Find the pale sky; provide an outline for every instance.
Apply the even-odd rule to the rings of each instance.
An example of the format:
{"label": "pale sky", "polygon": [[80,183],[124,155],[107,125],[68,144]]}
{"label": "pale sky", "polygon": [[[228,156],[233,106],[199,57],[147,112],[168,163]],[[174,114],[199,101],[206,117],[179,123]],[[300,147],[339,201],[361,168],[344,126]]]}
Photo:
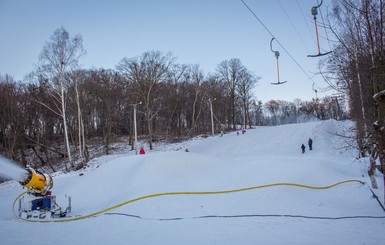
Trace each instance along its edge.
{"label": "pale sky", "polygon": [[[87,52],[86,56],[80,59],[81,68],[97,68],[114,69],[121,59],[139,56],[148,51],[172,52],[177,58],[179,64],[198,64],[205,73],[214,73],[218,64],[222,61],[237,58],[241,60],[242,64],[256,75],[262,77],[255,89],[256,98],[265,102],[271,99],[291,101],[297,98],[308,100],[314,97],[313,82],[322,87],[326,86],[321,77],[317,75],[319,58],[310,58],[306,55],[318,53],[311,7],[318,4],[317,0],[243,0],[272,33],[268,32],[246,7],[241,0],[21,0],[0,0],[0,75],[8,74],[21,81],[24,76],[35,69],[42,48],[56,29],[62,26],[73,36],[80,34],[83,38],[83,45]],[[271,33],[279,41],[290,54],[292,58],[273,40],[273,49],[279,51],[280,81],[289,81],[284,85],[274,86],[269,83],[277,81],[276,62],[274,54],[270,49]],[[324,30],[319,27],[321,48],[325,51],[329,51],[330,47]],[[325,0],[320,10],[325,19],[332,0]],[[322,23],[320,12],[316,19]],[[318,93],[319,98],[327,94]]]}

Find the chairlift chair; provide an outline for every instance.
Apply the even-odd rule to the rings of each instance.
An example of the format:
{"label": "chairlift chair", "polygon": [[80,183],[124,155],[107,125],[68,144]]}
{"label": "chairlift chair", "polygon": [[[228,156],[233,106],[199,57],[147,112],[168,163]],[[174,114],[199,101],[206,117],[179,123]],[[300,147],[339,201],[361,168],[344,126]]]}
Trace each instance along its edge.
{"label": "chairlift chair", "polygon": [[274,37],[271,39],[270,46],[271,50],[274,54],[275,53],[276,60],[277,72],[277,76],[278,78],[277,82],[270,83],[273,85],[280,85],[285,83],[288,81],[280,82],[279,67],[279,63],[278,59],[280,54],[279,53],[279,52],[272,49],[272,43],[275,38]]}
{"label": "chairlift chair", "polygon": [[314,21],[316,33],[316,37],[318,50],[318,54],[314,55],[306,55],[309,57],[318,57],[326,55],[331,53],[332,51],[327,52],[325,53],[321,53],[320,46],[319,38],[318,29],[316,18],[317,13],[318,15],[318,11],[317,9],[322,5],[323,1],[324,0],[321,0],[320,4],[317,6],[312,7],[311,12],[314,17]]}

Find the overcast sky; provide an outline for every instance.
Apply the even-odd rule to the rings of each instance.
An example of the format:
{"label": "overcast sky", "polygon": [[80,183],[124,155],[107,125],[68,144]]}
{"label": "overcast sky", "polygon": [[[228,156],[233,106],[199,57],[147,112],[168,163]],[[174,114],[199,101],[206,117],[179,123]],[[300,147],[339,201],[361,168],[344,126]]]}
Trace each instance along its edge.
{"label": "overcast sky", "polygon": [[[297,98],[308,100],[315,96],[313,89],[313,83],[321,87],[326,85],[320,76],[316,75],[319,58],[310,58],[306,55],[318,53],[311,7],[317,5],[317,0],[243,0],[266,27],[262,25],[241,0],[92,0],[0,0],[0,75],[8,74],[21,81],[24,76],[35,69],[42,48],[56,29],[62,26],[73,36],[80,34],[83,38],[83,44],[88,54],[79,60],[83,68],[97,68],[114,69],[121,59],[139,56],[148,51],[172,52],[177,58],[177,62],[183,64],[198,64],[205,73],[214,73],[218,64],[222,61],[237,58],[251,71],[262,78],[255,89],[255,96],[264,102],[273,99],[292,101]],[[279,63],[281,81],[288,80],[286,84],[275,86],[269,83],[277,81],[276,63],[274,54],[270,49],[272,34],[289,53],[291,57],[273,40],[273,49],[280,51]],[[330,50],[329,42],[325,38],[325,31],[320,27],[321,48],[326,51]],[[320,9],[325,19],[331,0],[325,0]],[[321,98],[327,94],[317,93]],[[321,14],[316,16],[321,23]]]}

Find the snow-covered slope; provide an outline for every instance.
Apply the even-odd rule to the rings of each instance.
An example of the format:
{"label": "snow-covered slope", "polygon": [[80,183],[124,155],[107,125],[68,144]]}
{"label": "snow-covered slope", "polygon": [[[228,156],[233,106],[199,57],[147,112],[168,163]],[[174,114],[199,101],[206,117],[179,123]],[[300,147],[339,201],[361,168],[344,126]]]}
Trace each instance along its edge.
{"label": "snow-covered slope", "polygon": [[[19,220],[12,215],[12,201],[23,190],[17,182],[11,181],[0,185],[0,235],[2,244],[179,244],[384,244],[385,218],[351,218],[357,216],[385,216],[384,212],[372,195],[368,186],[356,182],[343,184],[326,190],[318,190],[289,186],[276,186],[226,194],[200,195],[167,195],[140,200],[109,211],[105,214],[77,221],[58,223],[31,223]],[[193,140],[181,144],[157,146],[157,150],[137,157],[131,153],[101,157],[92,163],[89,168],[78,172],[54,175],[54,193],[59,204],[66,205],[65,194],[72,197],[72,216],[87,215],[135,198],[151,194],[167,192],[201,192],[230,190],[275,183],[287,182],[315,186],[325,186],[351,179],[367,181],[365,158],[359,162],[354,159],[356,154],[351,151],[340,152],[336,149],[342,146],[342,140],[329,132],[341,132],[348,122],[327,121],[269,127],[258,127],[243,134],[230,133],[225,135]],[[313,138],[314,150],[301,155],[300,144],[306,144],[309,137]],[[383,202],[383,184],[378,173],[381,188],[376,192]],[[317,217],[332,218],[351,217],[343,219],[313,219]]]}

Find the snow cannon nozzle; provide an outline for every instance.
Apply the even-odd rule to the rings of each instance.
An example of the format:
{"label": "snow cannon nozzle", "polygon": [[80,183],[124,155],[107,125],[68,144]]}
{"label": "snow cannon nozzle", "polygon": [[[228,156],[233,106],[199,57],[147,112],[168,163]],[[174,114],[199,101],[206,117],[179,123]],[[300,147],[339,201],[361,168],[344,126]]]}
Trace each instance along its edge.
{"label": "snow cannon nozzle", "polygon": [[53,187],[53,183],[52,178],[50,175],[43,173],[40,172],[31,168],[26,168],[27,172],[28,172],[26,177],[25,177],[24,181],[20,182],[21,185],[43,195],[46,195],[49,190]]}

